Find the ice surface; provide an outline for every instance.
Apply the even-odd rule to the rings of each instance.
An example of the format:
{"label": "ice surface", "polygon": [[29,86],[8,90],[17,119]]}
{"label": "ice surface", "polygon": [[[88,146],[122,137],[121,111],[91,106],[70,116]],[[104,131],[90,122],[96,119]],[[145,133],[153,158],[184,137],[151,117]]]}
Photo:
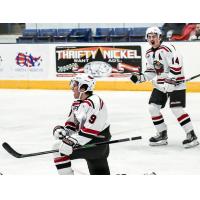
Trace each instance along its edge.
{"label": "ice surface", "polygon": [[[183,149],[182,142],[185,138],[184,132],[169,109],[168,105],[163,110],[163,114],[168,125],[169,146],[150,147],[148,143],[148,138],[156,134],[148,110],[148,100],[151,92],[124,92],[96,91],[96,94],[102,97],[107,105],[109,113],[111,124],[112,139],[116,139],[142,135],[143,139],[141,140],[115,144],[110,145],[111,149],[109,159],[109,163],[112,174],[126,173],[132,175],[142,175],[146,173],[154,171],[159,175],[200,175],[200,146],[190,149]],[[8,90],[0,89],[0,143],[7,142],[21,153],[31,153],[41,151],[51,150],[54,140],[52,136],[52,131],[53,127],[59,124],[63,124],[68,113],[73,99],[71,91],[51,90]],[[40,156],[20,159],[15,158],[10,155],[0,146],[0,173],[11,175],[19,175],[23,174],[28,175],[58,175],[53,162],[52,154]],[[200,133],[200,120],[199,111],[200,93],[187,93],[187,106],[186,111],[189,113],[198,136]],[[72,165],[76,175],[89,174],[85,160],[73,160]]]}

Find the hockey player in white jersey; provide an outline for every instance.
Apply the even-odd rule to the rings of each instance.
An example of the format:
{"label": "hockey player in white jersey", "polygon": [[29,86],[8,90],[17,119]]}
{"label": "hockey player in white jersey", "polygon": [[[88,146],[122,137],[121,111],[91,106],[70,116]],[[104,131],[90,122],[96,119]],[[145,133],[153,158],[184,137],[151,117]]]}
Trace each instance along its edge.
{"label": "hockey player in white jersey", "polygon": [[109,153],[109,145],[102,145],[78,150],[76,148],[84,145],[99,142],[110,140],[111,137],[109,129],[110,127],[108,120],[107,108],[103,100],[98,96],[93,93],[95,83],[95,79],[89,75],[85,74],[80,74],[71,79],[70,85],[74,95],[75,100],[72,104],[71,110],[67,120],[64,126],[57,125],[54,129],[53,134],[57,141],[54,146],[54,149],[59,149],[59,152],[55,154],[54,162],[58,171],[59,175],[69,175],[74,173],[71,167],[71,160],[78,159],[85,159],[87,163],[89,171],[91,175],[109,175],[110,172],[107,160]]}
{"label": "hockey player in white jersey", "polygon": [[170,102],[169,102],[171,110],[174,115],[186,134],[186,138],[183,142],[183,146],[186,148],[192,147],[198,145],[197,137],[194,131],[189,115],[183,109],[186,105],[186,86],[184,73],[183,68],[182,58],[173,45],[167,44],[162,44],[162,34],[161,30],[157,27],[149,27],[146,32],[146,39],[151,46],[151,48],[146,51],[146,70],[142,73],[133,73],[131,77],[132,82],[137,83],[141,83],[147,81],[152,81],[154,86],[149,102],[149,111],[151,115],[152,120],[157,132],[156,136],[150,138],[150,145],[154,146],[159,145],[166,145],[168,137],[167,132],[167,126],[164,121],[164,119],[160,111],[163,107],[164,108],[168,98],[169,98]]}

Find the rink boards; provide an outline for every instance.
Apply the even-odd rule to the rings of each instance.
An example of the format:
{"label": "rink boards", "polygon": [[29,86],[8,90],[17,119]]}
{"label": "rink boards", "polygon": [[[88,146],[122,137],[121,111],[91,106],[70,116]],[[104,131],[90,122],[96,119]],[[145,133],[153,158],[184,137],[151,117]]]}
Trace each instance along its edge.
{"label": "rink boards", "polygon": [[[0,80],[0,88],[13,89],[52,89],[65,90],[69,90],[69,80],[63,81],[39,81],[35,80],[35,81],[15,80]],[[96,90],[100,90],[121,91],[150,91],[153,89],[152,84],[151,82],[144,83],[138,84],[134,84],[130,81],[108,81],[110,82],[102,81],[98,81],[95,88]],[[200,92],[200,82],[188,82],[187,85],[187,92]]]}
{"label": "rink boards", "polygon": [[[152,85],[150,82],[139,84],[133,84],[129,78],[133,70],[138,66],[145,70],[145,52],[149,47],[146,42],[134,43],[131,42],[127,43],[75,43],[41,44],[0,44],[0,88],[25,89],[58,89],[62,90],[69,89],[69,81],[76,73],[83,73],[88,70],[92,70],[92,66],[96,65],[96,69],[92,71],[97,74],[96,70],[100,74],[97,78],[96,90],[129,91],[147,91],[152,90]],[[200,52],[200,47],[199,42],[174,42],[173,44],[181,53],[183,57],[185,75],[186,79],[200,73],[199,67],[200,63],[198,52]],[[187,83],[187,92],[200,92],[200,79],[199,78]],[[97,68],[101,69],[103,64],[103,72]]]}

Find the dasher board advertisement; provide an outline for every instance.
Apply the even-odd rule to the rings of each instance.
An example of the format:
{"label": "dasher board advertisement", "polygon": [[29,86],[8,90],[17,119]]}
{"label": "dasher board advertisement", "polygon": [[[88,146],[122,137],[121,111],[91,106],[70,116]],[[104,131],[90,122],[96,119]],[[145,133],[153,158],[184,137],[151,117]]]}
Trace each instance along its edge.
{"label": "dasher board advertisement", "polygon": [[0,79],[5,80],[42,80],[47,79],[49,69],[51,65],[49,47],[47,46],[42,45],[24,44],[2,44],[0,47]]}
{"label": "dasher board advertisement", "polygon": [[137,45],[138,46],[128,46],[122,45],[124,46],[56,46],[56,77],[69,77],[73,76],[78,73],[85,73],[93,75],[95,77],[117,77],[121,78],[125,77],[130,76],[130,73],[135,72],[141,72],[142,63],[141,46]]}

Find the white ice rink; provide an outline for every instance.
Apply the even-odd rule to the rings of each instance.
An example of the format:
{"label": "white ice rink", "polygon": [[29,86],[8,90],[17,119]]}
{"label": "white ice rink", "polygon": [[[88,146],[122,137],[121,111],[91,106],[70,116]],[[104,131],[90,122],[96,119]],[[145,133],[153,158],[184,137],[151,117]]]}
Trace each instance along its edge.
{"label": "white ice rink", "polygon": [[[108,160],[112,174],[124,173],[132,175],[142,175],[145,173],[154,171],[159,175],[200,175],[200,146],[190,149],[184,149],[181,142],[185,139],[185,135],[182,129],[169,109],[168,104],[163,110],[163,114],[168,127],[169,145],[160,147],[150,147],[148,144],[148,138],[156,134],[148,110],[148,103],[150,92],[126,92],[96,91],[96,93],[102,97],[107,105],[109,113],[111,124],[112,139],[116,139],[142,135],[143,139],[135,141],[115,144],[110,145],[111,150],[110,155]],[[54,140],[52,136],[52,130],[54,126],[65,123],[65,118],[68,114],[73,99],[71,91],[49,90],[6,90],[0,89],[0,143],[7,142],[12,145],[15,149],[21,153],[31,153],[41,151],[51,150]],[[10,155],[0,145],[0,172],[6,175],[19,175],[23,174],[28,175],[57,175],[52,156],[51,154],[41,156],[19,159],[15,158]],[[187,106],[186,110],[190,115],[197,134],[200,139],[200,117],[199,113],[200,93],[187,93]],[[72,167],[77,175],[88,174],[88,170],[84,160],[72,160]]]}

